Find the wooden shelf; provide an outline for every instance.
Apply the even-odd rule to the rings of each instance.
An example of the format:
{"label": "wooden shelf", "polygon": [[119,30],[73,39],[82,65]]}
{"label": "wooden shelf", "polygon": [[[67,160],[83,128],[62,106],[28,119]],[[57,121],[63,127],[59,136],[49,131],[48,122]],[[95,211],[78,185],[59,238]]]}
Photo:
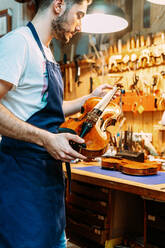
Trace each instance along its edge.
{"label": "wooden shelf", "polygon": [[[122,97],[122,105],[123,111],[127,111],[125,112],[131,111],[135,113],[139,113],[140,114],[145,111],[157,111],[161,109],[155,107],[155,96],[153,95],[137,95],[136,92],[126,92]],[[118,104],[120,104],[120,99],[118,98],[116,98],[115,102]]]}
{"label": "wooden shelf", "polygon": [[156,129],[160,131],[165,131],[165,126],[164,126],[160,124],[156,125],[154,125],[154,129]]}
{"label": "wooden shelf", "polygon": [[[83,60],[78,60],[78,66],[82,66],[80,67],[85,66],[86,67],[91,65],[92,63],[92,65],[96,64],[96,61],[92,59],[81,59]],[[61,70],[63,70],[67,68],[75,68],[76,66],[74,61],[64,64],[60,64]]]}

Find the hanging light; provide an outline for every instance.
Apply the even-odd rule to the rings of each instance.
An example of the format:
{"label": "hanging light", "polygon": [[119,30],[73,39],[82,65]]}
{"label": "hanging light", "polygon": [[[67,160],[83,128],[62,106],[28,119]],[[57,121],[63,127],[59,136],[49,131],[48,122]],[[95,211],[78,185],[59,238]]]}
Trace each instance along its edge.
{"label": "hanging light", "polygon": [[152,3],[161,5],[165,5],[165,0],[146,0]]}
{"label": "hanging light", "polygon": [[128,23],[126,19],[125,20],[125,15],[122,9],[114,5],[109,4],[111,3],[106,3],[102,0],[95,0],[91,6],[89,6],[87,13],[83,19],[82,20],[82,32],[89,33],[111,33],[123,30],[124,29],[128,26]]}

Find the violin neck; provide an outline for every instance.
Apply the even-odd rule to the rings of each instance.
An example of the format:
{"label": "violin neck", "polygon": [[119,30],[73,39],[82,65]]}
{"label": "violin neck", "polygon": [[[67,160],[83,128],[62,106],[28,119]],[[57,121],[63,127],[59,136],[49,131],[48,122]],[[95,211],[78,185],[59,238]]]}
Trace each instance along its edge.
{"label": "violin neck", "polygon": [[119,88],[115,86],[114,88],[107,93],[95,107],[94,109],[97,109],[103,112],[106,107],[109,103],[117,91],[118,89]]}

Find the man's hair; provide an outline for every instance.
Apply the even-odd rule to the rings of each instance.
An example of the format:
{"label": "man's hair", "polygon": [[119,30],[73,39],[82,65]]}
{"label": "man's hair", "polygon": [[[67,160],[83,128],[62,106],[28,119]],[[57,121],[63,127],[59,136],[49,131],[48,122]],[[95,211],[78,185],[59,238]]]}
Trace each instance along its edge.
{"label": "man's hair", "polygon": [[[50,5],[53,1],[54,0],[37,0],[38,9],[43,10],[49,7]],[[92,2],[92,0],[64,0],[64,1],[66,4],[66,6],[71,6],[75,4],[80,4],[84,2],[85,1],[87,1],[88,4],[91,4]]]}

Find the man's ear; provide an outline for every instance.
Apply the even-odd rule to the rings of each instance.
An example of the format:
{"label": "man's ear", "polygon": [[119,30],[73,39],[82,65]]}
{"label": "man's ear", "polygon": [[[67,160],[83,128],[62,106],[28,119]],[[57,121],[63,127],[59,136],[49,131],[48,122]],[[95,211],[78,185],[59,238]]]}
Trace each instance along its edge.
{"label": "man's ear", "polygon": [[54,0],[53,2],[53,6],[55,13],[55,14],[59,15],[61,12],[63,4],[64,4],[64,0]]}

